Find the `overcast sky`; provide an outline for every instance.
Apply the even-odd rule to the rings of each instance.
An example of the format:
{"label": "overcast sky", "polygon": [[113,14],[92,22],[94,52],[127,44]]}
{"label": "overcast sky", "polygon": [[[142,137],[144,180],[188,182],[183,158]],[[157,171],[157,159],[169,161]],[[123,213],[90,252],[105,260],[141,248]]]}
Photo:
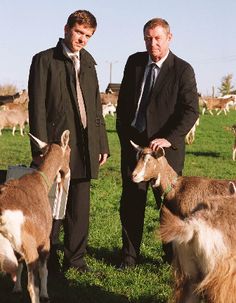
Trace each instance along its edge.
{"label": "overcast sky", "polygon": [[68,0],[42,0],[38,1],[32,0],[0,0],[0,58],[1,62],[0,69],[0,85],[9,84],[16,85],[18,89],[27,88],[28,74],[32,56],[39,51],[55,46],[59,38],[64,36],[64,26],[70,13],[78,9],[87,9],[97,17],[98,27],[96,32],[87,45],[87,49],[93,56],[97,63],[97,70],[101,91],[104,91],[111,78],[113,83],[120,83],[122,79],[124,66],[129,55],[135,52],[145,50],[142,32],[144,23],[153,17],[162,17],[169,22],[173,36],[171,50],[178,56],[189,62],[193,67],[195,71],[199,92],[205,95],[212,93],[213,85],[217,93],[223,77],[229,74],[233,74],[233,84],[236,88],[236,0],[167,0],[163,1],[153,0],[146,1],[132,0],[85,0],[76,1]]}

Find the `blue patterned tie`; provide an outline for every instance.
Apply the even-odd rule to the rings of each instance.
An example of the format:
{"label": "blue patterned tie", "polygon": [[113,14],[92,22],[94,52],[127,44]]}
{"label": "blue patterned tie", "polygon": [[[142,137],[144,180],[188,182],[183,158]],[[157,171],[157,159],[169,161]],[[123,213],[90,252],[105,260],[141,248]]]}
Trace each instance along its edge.
{"label": "blue patterned tie", "polygon": [[135,127],[139,132],[143,132],[146,128],[146,110],[149,99],[149,97],[155,81],[155,69],[157,66],[156,64],[152,63],[149,68],[149,69],[144,86],[144,87],[139,107],[138,112],[135,123]]}

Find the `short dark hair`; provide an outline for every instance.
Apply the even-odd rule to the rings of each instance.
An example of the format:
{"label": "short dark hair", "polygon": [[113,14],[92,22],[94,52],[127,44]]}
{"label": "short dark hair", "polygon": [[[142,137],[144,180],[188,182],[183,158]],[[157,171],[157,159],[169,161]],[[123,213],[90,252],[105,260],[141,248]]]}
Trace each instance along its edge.
{"label": "short dark hair", "polygon": [[93,14],[86,10],[78,10],[70,14],[70,15],[67,20],[67,25],[71,28],[77,23],[81,25],[81,24],[85,25],[90,28],[94,29],[94,31],[96,30],[97,26],[97,22],[95,17]]}
{"label": "short dark hair", "polygon": [[164,28],[168,33],[170,32],[170,28],[169,24],[165,19],[159,18],[154,18],[150,20],[144,25],[143,29],[143,33],[145,33],[145,31],[147,28],[151,28],[151,29],[157,26],[160,26]]}

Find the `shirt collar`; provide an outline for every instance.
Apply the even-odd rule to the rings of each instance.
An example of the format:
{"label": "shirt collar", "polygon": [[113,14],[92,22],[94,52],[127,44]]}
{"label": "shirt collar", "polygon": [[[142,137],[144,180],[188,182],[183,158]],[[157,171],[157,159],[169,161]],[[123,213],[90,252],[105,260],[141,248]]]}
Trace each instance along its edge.
{"label": "shirt collar", "polygon": [[168,50],[167,54],[157,62],[153,62],[149,54],[148,66],[153,63],[157,65],[160,70],[164,62],[168,56],[170,51]]}
{"label": "shirt collar", "polygon": [[62,41],[62,45],[65,52],[69,58],[70,58],[75,55],[79,56],[77,57],[80,58],[80,52],[79,51],[77,52],[71,52],[71,50],[65,45],[64,41]]}

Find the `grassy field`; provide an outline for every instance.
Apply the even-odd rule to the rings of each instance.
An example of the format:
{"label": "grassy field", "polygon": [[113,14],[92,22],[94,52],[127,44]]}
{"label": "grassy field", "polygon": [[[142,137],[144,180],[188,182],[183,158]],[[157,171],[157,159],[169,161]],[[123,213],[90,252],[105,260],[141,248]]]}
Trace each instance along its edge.
{"label": "grassy field", "polygon": [[[141,264],[133,270],[118,271],[116,266],[120,263],[121,229],[119,218],[119,200],[121,192],[120,167],[120,155],[118,139],[115,129],[114,117],[108,116],[106,120],[111,152],[111,156],[105,166],[101,168],[99,180],[93,180],[91,194],[91,206],[90,229],[88,252],[86,259],[93,272],[81,275],[71,271],[67,272],[65,278],[49,279],[49,294],[52,302],[59,303],[156,303],[167,302],[171,292],[170,267],[162,261],[162,251],[160,242],[156,239],[154,231],[158,226],[159,213],[156,209],[153,197],[150,190],[146,211],[144,235],[141,250]],[[233,134],[225,130],[224,126],[230,126],[236,123],[236,110],[228,115],[213,116],[207,115],[200,117],[200,124],[197,128],[196,139],[192,146],[186,146],[186,158],[184,174],[189,175],[207,176],[217,178],[235,178],[236,172],[236,163],[231,160],[232,154]],[[30,159],[29,139],[26,135],[23,139],[17,132],[14,138],[9,130],[4,130],[0,140],[0,169],[6,169],[8,165],[22,164],[29,165]],[[9,303],[29,302],[28,294],[25,290],[21,297],[11,294],[12,284],[8,276],[0,276],[0,303]],[[23,278],[24,287],[26,285],[26,274]]]}

